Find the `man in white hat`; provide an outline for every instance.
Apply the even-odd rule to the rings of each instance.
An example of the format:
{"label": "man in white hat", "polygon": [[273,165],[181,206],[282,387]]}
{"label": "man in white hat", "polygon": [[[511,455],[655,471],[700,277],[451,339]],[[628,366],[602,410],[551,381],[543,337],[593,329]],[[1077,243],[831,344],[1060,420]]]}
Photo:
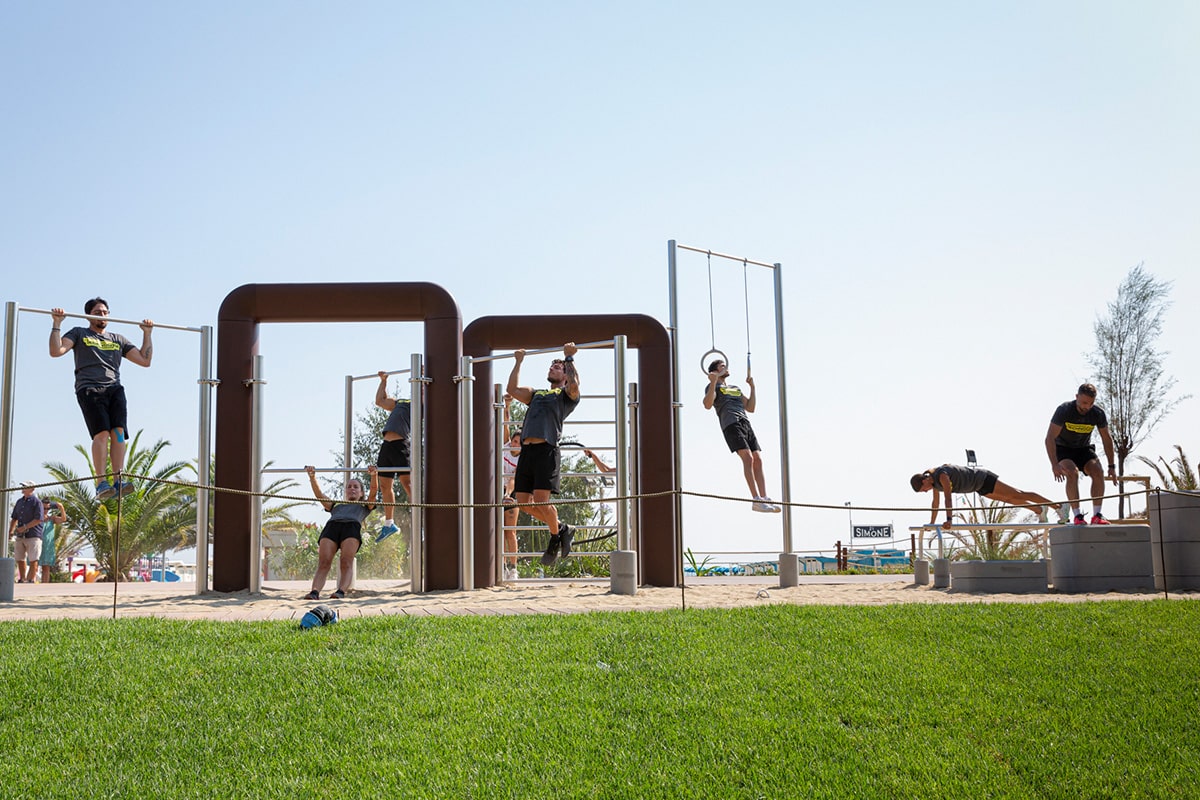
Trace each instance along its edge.
{"label": "man in white hat", "polygon": [[42,541],[42,521],[45,515],[43,503],[34,493],[35,483],[28,481],[19,483],[23,493],[14,505],[10,520],[9,537],[15,537],[14,557],[16,562],[18,583],[35,582]]}

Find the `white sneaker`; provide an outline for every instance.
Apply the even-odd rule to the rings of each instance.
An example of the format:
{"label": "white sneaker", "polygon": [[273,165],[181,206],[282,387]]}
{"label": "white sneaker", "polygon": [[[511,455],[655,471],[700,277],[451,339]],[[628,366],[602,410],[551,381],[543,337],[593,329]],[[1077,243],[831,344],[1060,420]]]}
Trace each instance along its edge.
{"label": "white sneaker", "polygon": [[774,504],[772,500],[768,497],[764,497],[760,499],[766,507],[765,511],[772,513],[782,513],[782,507]]}
{"label": "white sneaker", "polygon": [[504,581],[514,581],[519,579],[519,573],[516,568],[508,567],[504,569]]}
{"label": "white sneaker", "polygon": [[753,511],[765,513],[770,513],[777,510],[774,506],[759,499],[755,499],[751,506]]}

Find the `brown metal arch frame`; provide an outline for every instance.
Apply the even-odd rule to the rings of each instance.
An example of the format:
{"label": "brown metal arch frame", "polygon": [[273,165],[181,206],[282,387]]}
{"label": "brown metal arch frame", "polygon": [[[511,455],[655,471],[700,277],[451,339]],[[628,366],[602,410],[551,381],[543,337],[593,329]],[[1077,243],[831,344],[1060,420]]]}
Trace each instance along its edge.
{"label": "brown metal arch frame", "polygon": [[[672,375],[670,341],[667,330],[654,318],[639,314],[619,315],[486,316],[471,323],[463,332],[463,354],[476,357],[490,355],[494,350],[537,349],[558,346],[568,341],[591,342],[626,335],[628,346],[639,350],[639,485],[631,488],[636,494],[675,491],[671,394]],[[642,584],[671,588],[677,585],[676,519],[674,498],[670,494],[639,500],[638,573]],[[492,411],[493,361],[473,364],[473,478],[475,503],[495,503],[495,425]],[[474,515],[474,586],[485,587],[495,583],[495,512],[481,507]],[[587,374],[580,376],[586,388]]]}
{"label": "brown metal arch frame", "polygon": [[[456,504],[458,499],[457,459],[461,444],[459,407],[455,380],[462,352],[463,319],[456,303],[447,291],[432,283],[392,283],[246,284],[230,292],[222,303],[218,318],[217,375],[220,382],[217,392],[215,440],[217,486],[248,491],[252,484],[251,442],[252,392],[245,382],[251,379],[259,342],[258,325],[264,322],[368,322],[423,321],[426,365],[426,436],[432,446],[426,449],[426,502]],[[213,589],[224,593],[250,588],[251,502],[250,496],[216,492],[213,521]],[[426,517],[426,586],[430,589],[454,589],[459,587],[458,565],[460,525],[456,508],[428,508]]]}

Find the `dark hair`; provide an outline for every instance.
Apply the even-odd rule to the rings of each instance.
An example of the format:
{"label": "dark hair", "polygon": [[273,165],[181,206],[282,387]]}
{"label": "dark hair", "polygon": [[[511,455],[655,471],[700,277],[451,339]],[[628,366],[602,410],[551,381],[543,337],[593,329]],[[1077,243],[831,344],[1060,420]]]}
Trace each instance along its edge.
{"label": "dark hair", "polygon": [[914,492],[920,492],[924,479],[931,476],[931,472],[927,471],[919,474],[913,474],[910,479],[910,484]]}
{"label": "dark hair", "polygon": [[104,304],[107,308],[108,304],[107,301],[100,297],[95,297],[85,302],[84,309],[85,314],[91,314],[97,304]]}
{"label": "dark hair", "polygon": [[711,373],[716,371],[718,363],[719,364],[725,363],[723,359],[714,359],[708,366],[707,371]]}
{"label": "dark hair", "polygon": [[1097,389],[1092,383],[1082,383],[1078,389],[1078,393],[1086,395],[1094,399],[1097,395]]}

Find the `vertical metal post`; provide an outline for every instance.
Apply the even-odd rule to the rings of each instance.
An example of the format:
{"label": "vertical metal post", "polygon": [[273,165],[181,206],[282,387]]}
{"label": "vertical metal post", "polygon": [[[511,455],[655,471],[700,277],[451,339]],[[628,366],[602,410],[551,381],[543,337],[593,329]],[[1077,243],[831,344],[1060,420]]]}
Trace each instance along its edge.
{"label": "vertical metal post", "polygon": [[414,593],[425,593],[424,560],[424,514],[421,505],[424,501],[424,391],[425,378],[423,368],[423,355],[415,352],[410,359],[410,414],[411,418],[410,439],[410,461],[411,465],[410,480],[411,490],[409,498],[410,508],[410,590]]}
{"label": "vertical metal post", "polygon": [[[344,441],[343,466],[348,469],[353,468],[353,399],[354,383],[353,376],[346,374],[344,392]],[[352,474],[348,471],[343,474],[343,491],[344,493]]]}
{"label": "vertical metal post", "polygon": [[[201,327],[198,434],[197,473],[198,478],[196,524],[196,565],[195,594],[202,594],[208,590],[208,554],[210,491],[207,487],[211,481],[212,403],[212,392],[213,388],[211,348],[212,338],[212,326],[205,325]],[[164,565],[163,579],[166,580]]]}
{"label": "vertical metal post", "polygon": [[790,465],[786,368],[783,305],[783,295],[780,263],[774,263],[774,277],[776,340],[780,433],[779,438],[780,458],[781,496],[783,503],[783,550],[787,553],[793,552],[792,517],[790,482]]}
{"label": "vertical metal post", "polygon": [[681,406],[680,397],[679,330],[676,245],[676,240],[668,240],[669,294],[669,323],[671,346],[672,374],[671,399],[673,411],[673,439],[674,479],[671,486],[674,490],[675,518],[676,578],[677,584],[682,585],[683,581],[682,512],[682,496],[679,491],[682,485]]}
{"label": "vertical metal post", "polygon": [[626,385],[626,353],[627,339],[625,335],[616,335],[614,339],[614,381],[616,465],[616,492],[619,499],[616,504],[616,515],[619,550],[630,550],[629,513],[628,488],[628,466],[627,462],[628,444],[628,408],[621,387]]}
{"label": "vertical metal post", "polygon": [[465,591],[474,590],[473,525],[473,503],[472,436],[472,403],[471,390],[473,383],[472,364],[473,360],[469,355],[460,358],[459,373],[457,377],[461,420],[461,438],[459,490],[460,514],[460,534],[459,589]]}
{"label": "vertical metal post", "polygon": [[[506,477],[504,473],[504,459],[509,438],[508,429],[504,424],[503,387],[499,384],[493,384],[494,427],[499,444],[496,449],[496,456],[494,465],[495,483],[494,497],[503,498]],[[494,510],[496,532],[494,550],[498,554],[494,571],[494,582],[498,584],[504,582],[505,554],[504,508],[502,504]]]}
{"label": "vertical metal post", "polygon": [[[0,487],[5,488],[11,486],[11,457],[13,424],[13,406],[15,394],[15,366],[17,346],[18,303],[9,300],[6,304],[5,323],[5,338],[2,399],[2,413],[0,413]],[[0,558],[8,558],[8,535],[0,535]],[[4,498],[4,512],[7,520],[9,509],[7,493]]]}
{"label": "vertical metal post", "polygon": [[[639,493],[641,488],[639,460],[638,456],[639,448],[636,444],[640,441],[639,428],[639,409],[638,386],[636,382],[628,383],[629,429],[629,441],[635,444],[628,448],[629,456],[629,484],[634,494]],[[638,550],[640,545],[640,499],[631,505],[630,512],[630,533],[628,539],[629,549]]]}
{"label": "vertical metal post", "polygon": [[263,429],[262,420],[263,398],[263,355],[256,355],[254,363],[253,376],[249,382],[252,394],[251,452],[251,491],[253,495],[251,499],[251,535],[250,572],[248,586],[250,592],[255,593],[261,591],[262,511],[261,487],[262,483],[262,449]]}

